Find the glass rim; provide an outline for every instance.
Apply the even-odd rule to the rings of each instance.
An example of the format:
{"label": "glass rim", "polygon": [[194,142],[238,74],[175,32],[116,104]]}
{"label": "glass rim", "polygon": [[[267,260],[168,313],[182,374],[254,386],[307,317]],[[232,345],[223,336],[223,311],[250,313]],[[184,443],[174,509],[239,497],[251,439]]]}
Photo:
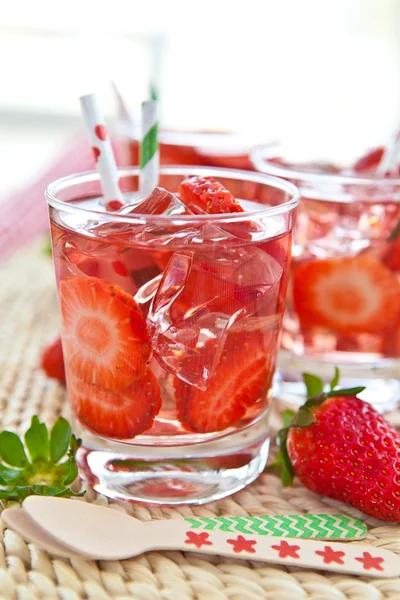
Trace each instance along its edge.
{"label": "glass rim", "polygon": [[378,175],[365,176],[356,174],[326,173],[320,173],[304,170],[296,170],[296,167],[286,166],[271,161],[271,150],[280,148],[280,144],[262,144],[253,147],[250,151],[249,158],[253,166],[259,173],[268,174],[274,177],[289,179],[295,179],[302,183],[315,183],[352,185],[356,186],[372,186],[382,188],[400,186],[400,177],[385,178]]}
{"label": "glass rim", "polygon": [[[55,180],[48,185],[45,191],[45,195],[49,206],[65,212],[91,215],[112,222],[138,223],[149,222],[168,223],[172,222],[179,223],[186,223],[203,221],[222,222],[238,222],[256,218],[261,218],[279,215],[292,211],[300,202],[300,193],[296,186],[283,179],[262,173],[236,169],[229,169],[216,167],[190,166],[176,166],[160,167],[160,173],[164,175],[197,175],[226,178],[235,179],[241,181],[245,180],[270,186],[287,193],[291,196],[289,200],[276,206],[265,207],[259,210],[232,213],[183,215],[166,215],[140,214],[124,215],[113,212],[90,209],[57,199],[57,192],[67,189],[71,184],[88,183],[101,180],[97,171],[90,171],[72,174]],[[117,169],[120,177],[138,176],[140,171],[139,167],[125,167]]]}

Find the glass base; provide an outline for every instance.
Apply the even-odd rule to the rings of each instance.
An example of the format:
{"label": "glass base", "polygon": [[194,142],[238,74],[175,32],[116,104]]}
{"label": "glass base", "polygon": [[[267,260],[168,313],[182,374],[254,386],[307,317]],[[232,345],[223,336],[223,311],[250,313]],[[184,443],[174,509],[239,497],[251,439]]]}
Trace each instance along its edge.
{"label": "glass base", "polygon": [[352,355],[343,353],[331,361],[324,361],[313,356],[294,356],[288,352],[282,351],[279,357],[278,366],[277,389],[275,396],[288,408],[296,408],[306,401],[306,389],[302,379],[302,373],[307,372],[315,374],[327,383],[332,379],[335,365],[340,369],[340,387],[348,387],[363,386],[367,388],[358,396],[363,400],[370,403],[379,413],[386,413],[398,409],[400,402],[400,361],[395,359],[373,360],[369,362],[351,361]]}
{"label": "glass base", "polygon": [[90,434],[83,433],[83,446],[78,452],[78,461],[81,477],[93,486],[96,491],[114,499],[147,503],[176,505],[187,504],[202,504],[222,498],[238,491],[253,481],[264,470],[268,456],[269,446],[269,438],[267,416],[242,431],[228,435],[215,441],[170,447],[126,445],[98,439]]}

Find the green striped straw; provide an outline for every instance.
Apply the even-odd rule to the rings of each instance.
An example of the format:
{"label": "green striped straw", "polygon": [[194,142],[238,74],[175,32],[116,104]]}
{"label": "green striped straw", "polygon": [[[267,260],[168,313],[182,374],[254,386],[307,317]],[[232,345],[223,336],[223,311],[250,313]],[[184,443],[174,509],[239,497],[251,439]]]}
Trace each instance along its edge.
{"label": "green striped straw", "polygon": [[142,105],[142,132],[140,148],[140,162],[139,191],[142,196],[146,195],[158,185],[159,177],[159,156],[158,141],[157,100],[146,101]]}

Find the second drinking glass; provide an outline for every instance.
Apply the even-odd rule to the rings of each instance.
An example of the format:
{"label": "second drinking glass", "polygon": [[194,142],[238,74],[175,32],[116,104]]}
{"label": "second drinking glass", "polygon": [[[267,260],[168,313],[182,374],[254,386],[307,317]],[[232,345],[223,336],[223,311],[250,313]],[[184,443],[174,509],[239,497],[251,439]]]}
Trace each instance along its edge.
{"label": "second drinking glass", "polygon": [[393,409],[400,400],[400,178],[360,172],[356,162],[338,165],[317,155],[306,162],[284,147],[255,148],[252,155],[254,164],[259,171],[284,178],[298,186],[302,198],[294,242],[292,272],[287,312],[284,321],[280,370],[282,381],[280,394],[289,400],[304,399],[304,390],[298,376],[304,371],[312,371],[327,381],[332,377],[334,366],[339,366],[342,372],[341,383],[349,386],[363,384],[368,387],[360,396],[382,411]]}

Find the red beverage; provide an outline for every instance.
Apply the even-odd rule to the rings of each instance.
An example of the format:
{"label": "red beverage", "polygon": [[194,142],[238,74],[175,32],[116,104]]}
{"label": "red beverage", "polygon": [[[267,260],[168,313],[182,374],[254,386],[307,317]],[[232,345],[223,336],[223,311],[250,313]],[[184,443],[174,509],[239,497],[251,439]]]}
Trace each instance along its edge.
{"label": "red beverage", "polygon": [[[380,153],[374,152],[366,160],[354,162],[355,167],[342,165],[338,166],[317,161],[308,164],[286,161],[284,153],[278,160],[257,161],[258,167],[269,173],[287,178],[300,188],[302,197],[294,245],[290,300],[284,322],[282,346],[294,356],[306,357],[308,368],[298,370],[310,370],[310,360],[315,359],[312,370],[319,369],[322,375],[329,376],[328,364],[341,365],[348,378],[365,377],[367,386],[381,390],[381,407],[395,405],[400,398],[399,369],[400,347],[398,343],[400,328],[400,179],[396,177],[380,177],[373,174],[371,163]],[[291,369],[283,366],[282,373],[287,369],[288,383],[292,377]]]}
{"label": "red beverage", "polygon": [[[68,391],[76,420],[96,438],[86,436],[81,462],[86,473],[105,494],[162,503],[163,493],[170,503],[171,487],[176,490],[175,502],[201,502],[231,493],[255,477],[265,465],[269,440],[267,420],[291,256],[291,239],[296,193],[292,187],[260,175],[178,168],[163,171],[159,185],[177,194],[182,179],[194,172],[214,177],[240,201],[229,214],[137,214],[122,215],[104,212],[97,176],[78,176],[67,183],[55,183],[49,200],[53,250],[59,294]],[[131,186],[129,201],[138,201],[136,170],[122,181],[123,190]],[[158,498],[149,497],[148,489],[157,489]]]}
{"label": "red beverage", "polygon": [[[159,140],[160,165],[201,165],[227,168],[252,170],[252,165],[249,156],[250,150],[256,141],[240,134],[217,132],[160,131]],[[126,149],[123,159],[124,164],[131,165],[139,165],[139,144],[137,139],[127,139],[124,145]]]}

